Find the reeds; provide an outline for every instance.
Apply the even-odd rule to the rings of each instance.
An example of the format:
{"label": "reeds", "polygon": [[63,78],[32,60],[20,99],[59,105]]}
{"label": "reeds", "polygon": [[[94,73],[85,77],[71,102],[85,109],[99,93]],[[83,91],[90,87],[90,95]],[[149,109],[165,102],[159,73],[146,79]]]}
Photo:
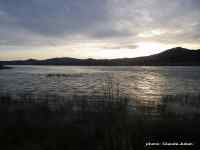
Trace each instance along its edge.
{"label": "reeds", "polygon": [[[103,94],[99,96],[93,95],[82,96],[74,95],[68,97],[64,97],[47,93],[42,95],[23,94],[14,96],[8,93],[0,96],[0,117],[1,121],[0,126],[0,147],[14,150],[17,149],[27,149],[50,150],[64,149],[71,150],[117,150],[141,150],[145,148],[145,142],[155,140],[163,142],[162,140],[174,139],[178,136],[184,138],[181,140],[189,139],[196,143],[200,142],[200,119],[196,118],[190,118],[186,117],[181,119],[177,115],[177,111],[169,111],[172,106],[183,106],[199,108],[199,95],[193,95],[165,96],[162,98],[162,102],[160,118],[152,119],[144,113],[137,113],[137,109],[131,112],[129,102],[134,100],[123,94],[120,90],[120,85],[112,80],[108,79],[103,82]],[[187,116],[185,112],[182,116]]]}
{"label": "reeds", "polygon": [[[136,130],[129,125],[133,124],[128,119],[128,99],[122,98],[106,100],[100,99],[92,100],[88,97],[73,96],[73,98],[69,99],[63,97],[48,95],[44,96],[43,98],[33,97],[29,95],[23,95],[13,99],[10,95],[0,96],[0,111],[1,119],[4,120],[1,124],[1,128],[10,128],[5,130],[14,137],[18,135],[15,135],[16,133],[11,134],[9,130],[15,128],[20,137],[24,133],[20,133],[17,131],[27,132],[26,134],[30,134],[29,128],[34,131],[33,136],[45,136],[45,140],[51,145],[53,141],[60,149],[62,145],[68,146],[74,143],[73,149],[76,149],[77,144],[81,146],[88,147],[85,149],[103,149],[107,150],[124,149],[134,149],[132,148],[138,145],[132,145],[132,136]],[[39,147],[45,147],[43,141],[39,141]],[[77,136],[73,141],[69,136]],[[60,141],[56,141],[54,136],[58,136]],[[48,135],[40,135],[42,134],[47,132],[48,130]],[[39,132],[42,127],[44,129],[41,133]],[[21,140],[27,140],[24,136]],[[59,133],[62,128],[63,133]],[[50,127],[53,130],[49,131]],[[36,137],[33,137],[34,141]],[[60,136],[64,136],[61,138]],[[7,141],[9,145],[10,143]]]}
{"label": "reeds", "polygon": [[187,118],[196,118],[200,116],[200,109],[199,111],[200,105],[200,94],[181,94],[177,95],[169,95],[163,96],[161,100],[162,102],[162,111],[161,113],[166,116],[174,116],[174,117],[182,119]]}

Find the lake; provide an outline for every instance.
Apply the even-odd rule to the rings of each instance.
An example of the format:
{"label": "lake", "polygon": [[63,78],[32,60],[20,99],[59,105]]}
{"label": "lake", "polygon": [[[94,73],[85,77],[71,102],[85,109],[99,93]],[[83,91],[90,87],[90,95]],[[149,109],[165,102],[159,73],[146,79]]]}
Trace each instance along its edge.
{"label": "lake", "polygon": [[190,94],[199,93],[200,89],[200,67],[181,67],[183,66],[171,67],[158,67],[124,66],[114,66],[116,67],[104,66],[61,66],[12,66],[14,69],[0,70],[0,94],[10,93],[11,94],[16,95],[25,93],[36,94],[36,95],[46,93],[54,94],[62,96],[79,95],[101,95],[104,91],[105,84],[112,80],[113,82],[112,84],[117,86],[121,94],[129,95],[127,96],[137,99],[137,103],[145,105],[154,105],[160,103],[160,97],[165,95]]}

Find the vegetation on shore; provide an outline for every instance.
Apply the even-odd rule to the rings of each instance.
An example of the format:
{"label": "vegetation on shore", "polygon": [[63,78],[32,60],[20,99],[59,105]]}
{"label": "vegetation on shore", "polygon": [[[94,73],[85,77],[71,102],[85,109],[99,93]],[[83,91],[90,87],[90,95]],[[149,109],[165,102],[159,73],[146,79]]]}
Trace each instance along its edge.
{"label": "vegetation on shore", "polygon": [[[199,141],[200,137],[200,128],[199,130],[200,121],[198,116],[191,118],[185,118],[177,117],[175,113],[166,113],[165,109],[168,105],[162,106],[162,112],[158,118],[139,113],[130,108],[129,102],[131,99],[127,97],[116,96],[112,97],[112,92],[108,92],[107,96],[105,95],[104,99],[97,99],[90,100],[91,98],[86,96],[61,97],[54,95],[46,95],[38,97],[33,95],[25,94],[20,96],[14,97],[9,94],[0,95],[0,115],[1,119],[0,130],[0,136],[1,146],[12,150],[19,149],[38,149],[45,150],[49,149],[54,150],[58,149],[77,150],[114,150],[155,149],[155,147],[145,146],[145,142],[169,142],[170,140],[174,140],[178,142],[193,142],[195,147]],[[169,102],[177,100],[178,103],[186,100],[185,96],[169,96],[163,98],[164,101]]]}

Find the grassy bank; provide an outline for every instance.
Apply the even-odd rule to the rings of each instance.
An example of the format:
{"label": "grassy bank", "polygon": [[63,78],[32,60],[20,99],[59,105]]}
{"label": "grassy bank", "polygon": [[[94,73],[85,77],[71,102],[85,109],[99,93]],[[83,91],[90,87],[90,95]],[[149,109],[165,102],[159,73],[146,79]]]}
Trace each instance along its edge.
{"label": "grassy bank", "polygon": [[[75,96],[70,100],[55,96],[46,96],[40,99],[28,96],[28,95],[19,97],[15,99],[7,95],[0,97],[1,103],[1,111],[0,113],[2,121],[1,126],[1,141],[5,141],[2,144],[10,147],[10,149],[26,149],[34,146],[37,149],[74,149],[72,150],[81,149],[133,149],[133,147],[143,146],[143,140],[138,140],[137,136],[142,136],[137,131],[137,124],[133,124],[133,122],[129,122],[128,118],[127,104],[128,100],[126,98],[122,98],[115,100],[98,100],[88,101],[89,97],[79,97]],[[137,141],[137,145],[132,143],[132,138]],[[132,137],[133,133],[136,137],[133,137]]]}
{"label": "grassy bank", "polygon": [[0,129],[0,138],[1,146],[11,150],[20,149],[20,150],[27,149],[52,150],[56,149],[75,150],[113,150],[154,149],[158,147],[145,146],[145,142],[167,142],[171,141],[182,142],[191,142],[195,145],[193,147],[198,145],[200,137],[200,122],[197,116],[188,118],[177,117],[177,114],[172,112],[168,113],[166,111],[168,108],[168,102],[178,103],[184,101],[185,101],[185,96],[177,96],[165,97],[162,99],[166,101],[162,108],[162,112],[159,118],[154,118],[135,111],[130,111],[129,101],[132,99],[125,97],[111,97],[97,98],[75,96],[71,97],[61,97],[54,95],[44,95],[39,97],[32,95],[24,95],[13,97],[8,94],[0,96],[0,116],[1,120]]}

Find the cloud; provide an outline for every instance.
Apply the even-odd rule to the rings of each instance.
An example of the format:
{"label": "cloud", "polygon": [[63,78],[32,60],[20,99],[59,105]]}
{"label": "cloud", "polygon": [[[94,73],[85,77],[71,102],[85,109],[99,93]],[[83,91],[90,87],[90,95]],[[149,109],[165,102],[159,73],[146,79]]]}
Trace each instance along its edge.
{"label": "cloud", "polygon": [[107,1],[105,0],[88,0],[84,1],[78,0],[79,1],[67,0],[56,0],[58,1],[50,0],[0,0],[0,9],[7,13],[11,17],[15,19],[15,23],[30,31],[49,36],[53,36],[60,35],[68,33],[77,32],[79,33],[80,31],[85,30],[90,26],[95,25],[99,21],[106,20],[107,16],[102,13],[107,11],[106,5]]}
{"label": "cloud", "polygon": [[106,44],[108,45],[106,45],[105,43],[105,45],[101,47],[104,49],[114,49],[118,50],[125,49],[134,49],[138,48],[138,45],[137,45],[131,44],[133,45],[129,44],[123,44],[115,45],[117,44],[111,45]]}
{"label": "cloud", "polygon": [[[6,0],[0,0],[0,45],[17,46],[25,46],[29,47],[36,46],[54,46],[67,44],[67,45],[97,40],[103,43],[110,42],[114,44],[110,46],[105,45],[101,47],[115,49],[128,48],[132,48],[134,49],[138,42],[151,41],[165,43],[182,43],[186,42],[199,43],[200,35],[199,25],[200,25],[200,0],[169,0],[165,1],[157,0],[81,0]],[[123,45],[119,45],[122,40],[129,44]],[[163,34],[158,34],[154,31],[164,31]]]}

